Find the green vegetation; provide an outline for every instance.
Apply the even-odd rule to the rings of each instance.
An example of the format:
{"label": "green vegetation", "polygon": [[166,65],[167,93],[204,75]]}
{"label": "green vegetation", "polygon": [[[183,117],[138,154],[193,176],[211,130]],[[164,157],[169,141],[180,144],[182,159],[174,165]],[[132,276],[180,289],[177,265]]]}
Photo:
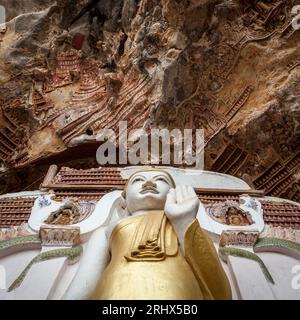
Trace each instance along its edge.
{"label": "green vegetation", "polygon": [[[63,257],[67,257],[70,261],[74,261],[77,257],[81,255],[82,251],[83,250],[81,245],[71,248],[56,249],[54,250],[41,253],[37,256],[31,260],[31,261],[12,284],[7,291],[10,292],[14,290],[20,286],[33,264],[45,261],[52,259]],[[45,273],[45,277],[47,276]]]}
{"label": "green vegetation", "polygon": [[254,253],[245,250],[232,247],[222,247],[224,248],[219,248],[219,254],[221,258],[225,261],[227,261],[227,257],[231,255],[232,256],[234,256],[249,259],[257,262],[260,266],[262,271],[266,278],[270,283],[274,284],[274,281],[271,275],[266,266],[260,257]]}

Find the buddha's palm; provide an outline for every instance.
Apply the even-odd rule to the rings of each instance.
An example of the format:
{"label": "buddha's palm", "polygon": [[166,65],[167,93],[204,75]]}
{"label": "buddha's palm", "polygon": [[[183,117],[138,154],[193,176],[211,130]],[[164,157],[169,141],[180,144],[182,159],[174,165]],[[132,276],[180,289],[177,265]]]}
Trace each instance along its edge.
{"label": "buddha's palm", "polygon": [[199,200],[193,188],[189,186],[179,185],[174,189],[170,189],[169,193],[166,200],[165,209],[165,213],[175,229],[177,233],[180,243],[183,244],[183,241],[186,230],[196,217],[198,211],[199,205]]}

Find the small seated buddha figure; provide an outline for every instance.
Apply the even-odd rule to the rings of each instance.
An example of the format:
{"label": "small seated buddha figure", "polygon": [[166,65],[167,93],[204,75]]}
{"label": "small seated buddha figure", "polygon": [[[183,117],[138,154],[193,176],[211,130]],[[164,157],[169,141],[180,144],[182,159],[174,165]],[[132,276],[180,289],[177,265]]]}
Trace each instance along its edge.
{"label": "small seated buddha figure", "polygon": [[222,267],[213,243],[206,233],[202,230],[196,217],[199,206],[199,200],[193,188],[189,186],[180,185],[176,186],[172,176],[166,171],[157,168],[135,172],[129,179],[122,195],[121,205],[125,213],[122,218],[109,224],[106,228],[100,228],[92,235],[82,259],[77,273],[65,295],[65,299],[127,300],[144,299],[231,299],[231,289],[225,273]]}
{"label": "small seated buddha figure", "polygon": [[45,220],[45,223],[53,225],[69,225],[79,223],[82,219],[83,218],[81,213],[77,205],[72,201],[69,200],[61,206],[59,209],[51,213],[49,217]]}
{"label": "small seated buddha figure", "polygon": [[233,206],[231,207],[229,207],[226,212],[225,217],[226,224],[236,226],[245,226],[253,224],[253,222],[251,219],[251,217],[248,217],[246,213]]}

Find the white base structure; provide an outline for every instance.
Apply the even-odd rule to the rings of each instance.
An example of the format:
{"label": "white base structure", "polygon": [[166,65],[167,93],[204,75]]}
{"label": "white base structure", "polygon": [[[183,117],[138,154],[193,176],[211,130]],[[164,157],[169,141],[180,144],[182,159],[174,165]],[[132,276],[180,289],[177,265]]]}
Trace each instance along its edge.
{"label": "white base structure", "polygon": [[[283,249],[282,253],[274,252],[270,246],[255,252],[255,246],[243,246],[244,237],[262,236],[267,229],[263,217],[263,210],[260,204],[261,197],[245,195],[240,197],[240,209],[246,212],[252,224],[237,226],[224,224],[219,221],[220,216],[214,217],[208,213],[208,208],[201,203],[197,216],[202,228],[208,232],[218,251],[220,244],[220,240],[228,231],[230,236],[236,232],[240,234],[240,238],[233,238],[240,242],[234,245],[227,243],[221,248],[234,248],[255,254],[262,260],[274,283],[270,282],[264,273],[260,264],[251,258],[232,252],[222,262],[232,288],[233,299],[300,299],[300,262],[295,249],[291,250],[296,254],[290,254],[289,249]],[[34,299],[38,300],[53,299],[62,299],[81,265],[80,256],[73,262],[69,255],[47,259],[33,264],[19,286],[8,293],[8,289],[30,262],[39,254],[55,250],[71,249],[71,246],[55,246],[57,239],[53,238],[53,246],[43,246],[43,238],[40,243],[25,243],[13,244],[10,249],[3,249],[0,245],[0,300],[19,299]],[[102,227],[117,219],[121,198],[121,191],[113,191],[100,198],[92,214],[78,224],[67,226],[73,231],[79,228],[80,232],[80,241],[83,247],[83,252],[86,252],[88,246],[93,246],[92,242],[93,234],[101,231]],[[168,167],[167,171],[171,174],[176,183],[187,184],[195,188],[221,189],[248,190],[252,189],[243,180],[227,175],[205,171],[201,172],[185,169],[177,169]],[[52,199],[53,195],[37,191],[33,194],[38,196],[33,206],[27,229],[28,234],[38,235],[42,227],[47,227],[45,221],[52,212],[58,209],[62,204]],[[122,177],[126,179],[141,167],[132,167],[121,170]],[[33,193],[19,193],[12,196],[27,197]],[[277,198],[264,197],[269,201],[285,201]],[[48,233],[48,237],[57,237],[57,234]],[[76,288],[84,293],[85,287]],[[93,250],[101,250],[101,244]],[[5,195],[0,198],[6,198],[13,195]],[[46,200],[46,206],[40,204]],[[86,265],[86,273],[90,266]],[[95,282],[99,275],[95,274]],[[297,202],[292,205],[299,205]]]}

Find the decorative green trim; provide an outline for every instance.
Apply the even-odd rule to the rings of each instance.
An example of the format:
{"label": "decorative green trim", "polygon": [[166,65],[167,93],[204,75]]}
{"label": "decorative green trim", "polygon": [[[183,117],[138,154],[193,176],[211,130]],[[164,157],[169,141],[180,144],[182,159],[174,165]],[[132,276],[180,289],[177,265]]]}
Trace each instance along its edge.
{"label": "decorative green trim", "polygon": [[294,256],[296,255],[292,253],[296,253],[299,257],[300,253],[300,243],[295,242],[293,241],[275,238],[271,238],[265,237],[266,238],[262,238],[258,239],[258,240],[254,246],[254,251],[265,248],[266,247],[272,249],[285,249],[287,250],[287,254],[290,253]]}
{"label": "decorative green trim", "polygon": [[262,271],[264,275],[267,280],[268,281],[273,284],[275,283],[271,275],[266,266],[260,257],[254,253],[250,252],[246,250],[230,247],[226,247],[222,248],[219,248],[219,254],[222,259],[226,262],[229,255],[248,259],[255,261],[259,264]]}
{"label": "decorative green trim", "polygon": [[22,244],[33,243],[42,243],[38,234],[34,234],[36,235],[31,235],[27,236],[12,238],[14,239],[0,241],[0,251],[4,249]]}
{"label": "decorative green trim", "polygon": [[[54,250],[41,253],[31,260],[31,261],[25,268],[18,277],[11,285],[8,290],[8,292],[10,292],[14,290],[20,286],[33,264],[45,261],[52,259],[63,257],[67,257],[70,261],[74,261],[79,256],[80,256],[83,250],[82,245],[70,248],[56,249]],[[46,274],[45,277],[47,276]]]}

